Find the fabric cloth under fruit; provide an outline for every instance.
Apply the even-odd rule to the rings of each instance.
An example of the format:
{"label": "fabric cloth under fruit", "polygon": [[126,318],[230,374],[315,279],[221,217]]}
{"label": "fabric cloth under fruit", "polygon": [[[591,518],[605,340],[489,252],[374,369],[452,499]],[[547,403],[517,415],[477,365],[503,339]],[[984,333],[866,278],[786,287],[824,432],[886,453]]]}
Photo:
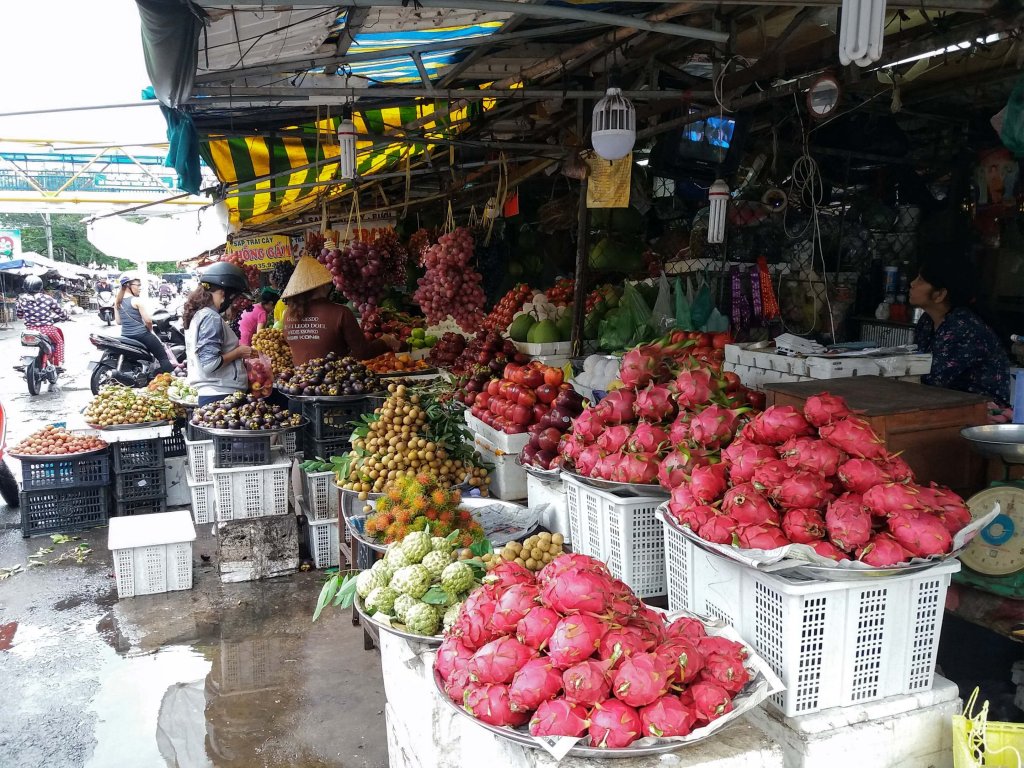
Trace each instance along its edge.
{"label": "fabric cloth under fruit", "polygon": [[389,347],[381,340],[367,341],[352,311],[347,308],[324,299],[317,299],[310,302],[306,313],[301,319],[295,320],[286,316],[283,332],[296,365],[304,364],[313,359],[320,358],[333,351],[340,357],[350,356],[360,360],[366,360],[389,351]]}

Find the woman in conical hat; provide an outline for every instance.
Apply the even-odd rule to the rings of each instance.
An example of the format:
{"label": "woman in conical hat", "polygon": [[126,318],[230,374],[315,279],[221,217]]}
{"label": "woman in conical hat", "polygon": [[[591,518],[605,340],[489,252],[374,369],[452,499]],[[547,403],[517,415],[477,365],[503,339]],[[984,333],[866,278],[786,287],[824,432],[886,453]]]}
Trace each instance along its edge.
{"label": "woman in conical hat", "polygon": [[339,357],[350,356],[360,360],[366,360],[389,351],[397,351],[400,343],[392,336],[387,335],[372,341],[367,340],[351,310],[328,300],[333,280],[331,274],[323,264],[306,255],[300,259],[281,296],[287,306],[284,319],[284,337],[290,348],[295,364],[303,364],[312,359],[324,357],[328,352],[335,352]]}

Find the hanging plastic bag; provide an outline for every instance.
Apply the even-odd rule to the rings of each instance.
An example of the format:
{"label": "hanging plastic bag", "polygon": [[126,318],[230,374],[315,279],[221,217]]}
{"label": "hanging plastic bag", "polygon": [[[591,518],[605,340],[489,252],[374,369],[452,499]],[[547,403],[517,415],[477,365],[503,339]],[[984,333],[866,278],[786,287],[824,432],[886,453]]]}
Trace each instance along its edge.
{"label": "hanging plastic bag", "polygon": [[622,310],[615,308],[610,310],[600,322],[598,328],[598,345],[600,350],[606,352],[611,352],[622,349],[626,346],[626,340],[622,335],[620,331],[619,316]]}
{"label": "hanging plastic bag", "polygon": [[687,299],[681,278],[677,276],[674,282],[674,302],[675,328],[681,330],[692,331],[692,322],[690,312],[690,305]]}
{"label": "hanging plastic bag", "polygon": [[249,384],[249,394],[255,398],[262,398],[267,396],[271,393],[274,379],[271,360],[265,353],[260,353],[257,357],[244,359],[244,363]]}
{"label": "hanging plastic bag", "polygon": [[1000,138],[1004,146],[1012,152],[1018,158],[1024,156],[1024,77],[1020,77],[1015,85],[1008,101],[1003,118],[1002,127],[999,133]]}
{"label": "hanging plastic bag", "polygon": [[700,285],[690,307],[691,319],[694,326],[701,329],[707,321],[714,307],[714,303],[706,276],[702,276]]}
{"label": "hanging plastic bag", "polygon": [[725,332],[729,330],[729,319],[716,308],[713,308],[709,316],[707,321],[701,329],[703,332],[716,333]]}
{"label": "hanging plastic bag", "polygon": [[666,275],[663,270],[658,282],[658,291],[651,314],[650,324],[656,335],[661,335],[674,326],[675,320],[672,308],[671,288]]}
{"label": "hanging plastic bag", "polygon": [[651,320],[652,312],[640,293],[632,283],[626,283],[620,305],[620,313],[619,317],[620,329],[626,338],[625,346],[629,347],[654,338],[660,334],[655,332],[652,327]]}

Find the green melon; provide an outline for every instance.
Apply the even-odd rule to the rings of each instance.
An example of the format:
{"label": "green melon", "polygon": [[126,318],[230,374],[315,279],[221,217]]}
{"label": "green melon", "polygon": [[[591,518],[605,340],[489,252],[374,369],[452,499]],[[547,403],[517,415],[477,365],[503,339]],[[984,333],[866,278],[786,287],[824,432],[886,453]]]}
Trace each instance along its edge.
{"label": "green melon", "polygon": [[545,343],[555,343],[559,341],[559,331],[558,327],[554,321],[548,319],[538,323],[531,328],[527,336],[527,341],[530,343],[544,344]]}
{"label": "green melon", "polygon": [[527,341],[529,333],[536,324],[536,322],[530,314],[526,313],[521,315],[514,320],[509,329],[509,335],[513,341],[522,342]]}

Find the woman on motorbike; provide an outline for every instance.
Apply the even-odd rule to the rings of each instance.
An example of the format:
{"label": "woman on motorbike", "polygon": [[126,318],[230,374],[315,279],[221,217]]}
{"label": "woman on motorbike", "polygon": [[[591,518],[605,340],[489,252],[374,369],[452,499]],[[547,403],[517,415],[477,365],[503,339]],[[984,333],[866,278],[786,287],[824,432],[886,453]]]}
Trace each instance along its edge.
{"label": "woman on motorbike", "polygon": [[58,301],[42,292],[43,282],[38,276],[28,276],[24,282],[24,293],[19,296],[16,306],[16,317],[24,321],[27,328],[32,329],[44,334],[53,341],[53,363],[61,372],[64,359],[64,339],[62,331],[54,325],[54,323],[68,320],[68,316]]}
{"label": "woman on motorbike", "polygon": [[249,346],[240,344],[237,336],[221,317],[236,297],[247,294],[248,286],[244,272],[236,265],[218,261],[201,275],[199,286],[187,297],[183,312],[183,322],[186,333],[186,350],[188,365],[189,382],[197,390],[199,406],[220,400],[235,392],[248,390],[248,378],[242,361],[254,353]]}
{"label": "woman on motorbike", "polygon": [[142,343],[158,362],[161,372],[171,372],[173,368],[163,344],[153,331],[153,321],[144,301],[140,297],[141,279],[126,273],[120,277],[120,288],[115,299],[115,313],[117,322],[121,325],[121,336]]}

